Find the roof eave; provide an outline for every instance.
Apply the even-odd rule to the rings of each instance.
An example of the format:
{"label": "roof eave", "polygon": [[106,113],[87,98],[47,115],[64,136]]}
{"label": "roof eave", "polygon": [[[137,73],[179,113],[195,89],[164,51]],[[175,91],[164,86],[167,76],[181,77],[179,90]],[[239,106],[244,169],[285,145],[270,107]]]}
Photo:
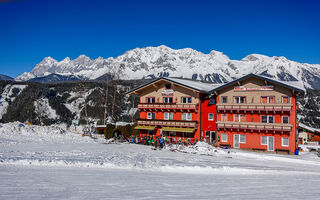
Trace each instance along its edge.
{"label": "roof eave", "polygon": [[253,77],[266,80],[275,84],[280,85],[284,87],[289,88],[301,93],[305,93],[305,91],[296,87],[291,86],[287,85],[284,84],[275,80],[270,79],[266,77],[264,77],[254,74],[251,73],[244,76],[232,81],[222,85],[223,86],[221,86],[209,91],[208,93],[212,93],[219,90],[234,84],[235,83],[236,83],[250,77]]}

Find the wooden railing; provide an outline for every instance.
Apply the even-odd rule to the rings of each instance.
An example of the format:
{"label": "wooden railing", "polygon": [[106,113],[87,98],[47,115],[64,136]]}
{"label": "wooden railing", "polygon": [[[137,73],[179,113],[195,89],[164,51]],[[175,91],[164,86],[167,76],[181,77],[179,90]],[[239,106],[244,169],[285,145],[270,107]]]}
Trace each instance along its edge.
{"label": "wooden railing", "polygon": [[198,104],[178,104],[172,103],[174,104],[157,103],[150,104],[148,103],[140,103],[139,105],[138,103],[138,108],[141,109],[161,109],[166,110],[170,109],[175,110],[198,110]]}
{"label": "wooden railing", "polygon": [[292,104],[250,104],[236,104],[222,103],[218,103],[217,106],[217,110],[220,111],[263,111],[282,112],[290,112],[292,107]]}
{"label": "wooden railing", "polygon": [[245,130],[264,131],[269,131],[267,130],[274,131],[282,131],[289,132],[292,130],[292,126],[291,124],[275,123],[266,123],[246,122],[239,122],[221,121],[217,121],[217,127],[219,130],[230,129],[238,129]]}
{"label": "wooden railing", "polygon": [[194,121],[181,121],[163,120],[154,120],[142,119],[138,119],[137,122],[138,125],[156,126],[176,127],[185,127],[196,128],[198,126],[198,122]]}

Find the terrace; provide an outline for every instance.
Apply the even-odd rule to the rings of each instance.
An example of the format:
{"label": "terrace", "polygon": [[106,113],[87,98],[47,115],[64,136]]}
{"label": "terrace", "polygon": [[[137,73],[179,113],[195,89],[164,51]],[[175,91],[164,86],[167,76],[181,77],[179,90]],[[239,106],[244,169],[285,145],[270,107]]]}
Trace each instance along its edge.
{"label": "terrace", "polygon": [[249,104],[243,103],[245,104],[224,103],[218,103],[217,106],[217,111],[220,112],[224,112],[229,111],[234,112],[232,111],[240,112],[238,111],[247,112],[291,112],[292,106],[292,104]]}
{"label": "terrace", "polygon": [[267,123],[247,122],[241,122],[223,121],[217,121],[217,129],[220,130],[237,130],[237,131],[241,130],[245,131],[250,130],[251,132],[256,131],[260,132],[261,131],[265,131],[276,132],[274,131],[281,132],[291,132],[292,128],[292,125],[290,124],[276,123]]}
{"label": "terrace", "polygon": [[177,110],[184,111],[193,111],[197,112],[199,107],[198,104],[178,104],[174,103],[170,104],[164,103],[141,103],[139,104],[138,105],[138,109],[145,110],[162,110],[162,111],[166,110],[170,110],[177,111]]}
{"label": "terrace", "polygon": [[197,128],[198,124],[198,122],[196,121],[183,121],[165,120],[158,120],[154,119],[150,120],[146,119],[138,119],[137,121],[137,125],[148,126],[156,126],[173,127],[180,127],[193,128]]}

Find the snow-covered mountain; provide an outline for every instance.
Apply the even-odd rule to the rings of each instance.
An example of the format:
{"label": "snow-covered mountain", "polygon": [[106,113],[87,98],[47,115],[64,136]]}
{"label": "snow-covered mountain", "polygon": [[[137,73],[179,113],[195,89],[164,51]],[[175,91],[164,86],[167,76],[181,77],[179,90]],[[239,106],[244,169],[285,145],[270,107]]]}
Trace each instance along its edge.
{"label": "snow-covered mountain", "polygon": [[241,60],[232,60],[227,56],[221,52],[215,51],[214,50],[207,54],[188,48],[175,50],[163,45],[156,47],[137,48],[126,52],[116,58],[112,58],[103,59],[101,56],[93,60],[86,56],[82,55],[73,60],[68,57],[59,62],[50,57],[45,58],[41,63],[37,64],[31,72],[26,72],[15,79],[18,81],[24,81],[39,77],[47,76],[54,73],[59,75],[68,76],[72,75],[82,79],[94,80],[108,73],[117,75],[121,79],[137,79],[152,78],[164,76],[190,78],[198,80],[204,80],[216,83],[230,81],[245,74],[251,73],[262,74],[280,80],[288,81],[297,80],[301,82],[306,88],[311,88],[320,89],[320,64],[312,64],[300,63],[286,59],[285,57],[272,57],[256,54],[252,54],[247,56]]}
{"label": "snow-covered mountain", "polygon": [[72,75],[70,75],[66,76],[53,73],[46,76],[41,77],[37,77],[27,80],[30,82],[37,82],[48,83],[48,82],[52,83],[56,82],[60,82],[75,81],[80,80],[80,78],[76,76]]}

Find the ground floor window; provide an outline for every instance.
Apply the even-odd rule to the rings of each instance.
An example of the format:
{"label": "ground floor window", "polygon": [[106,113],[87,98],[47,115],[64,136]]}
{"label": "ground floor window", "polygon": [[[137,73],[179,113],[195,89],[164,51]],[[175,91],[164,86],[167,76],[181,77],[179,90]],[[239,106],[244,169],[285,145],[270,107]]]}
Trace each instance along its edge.
{"label": "ground floor window", "polygon": [[222,133],[221,136],[221,141],[223,142],[227,142],[227,134],[226,133]]}
{"label": "ground floor window", "polygon": [[166,131],[162,131],[162,135],[165,136],[170,137],[185,138],[192,138],[194,137],[194,133],[186,132],[180,132]]}
{"label": "ground floor window", "polygon": [[155,130],[148,130],[148,135],[155,135]]}
{"label": "ground floor window", "polygon": [[282,137],[282,146],[288,147],[289,145],[289,138],[287,137]]}
{"label": "ground floor window", "polygon": [[267,136],[261,136],[261,145],[267,145]]}
{"label": "ground floor window", "polygon": [[246,143],[246,135],[240,135],[240,143]]}
{"label": "ground floor window", "polygon": [[267,146],[267,150],[270,151],[274,151],[274,146],[275,148],[274,143],[274,136],[261,136],[261,145],[265,145]]}

